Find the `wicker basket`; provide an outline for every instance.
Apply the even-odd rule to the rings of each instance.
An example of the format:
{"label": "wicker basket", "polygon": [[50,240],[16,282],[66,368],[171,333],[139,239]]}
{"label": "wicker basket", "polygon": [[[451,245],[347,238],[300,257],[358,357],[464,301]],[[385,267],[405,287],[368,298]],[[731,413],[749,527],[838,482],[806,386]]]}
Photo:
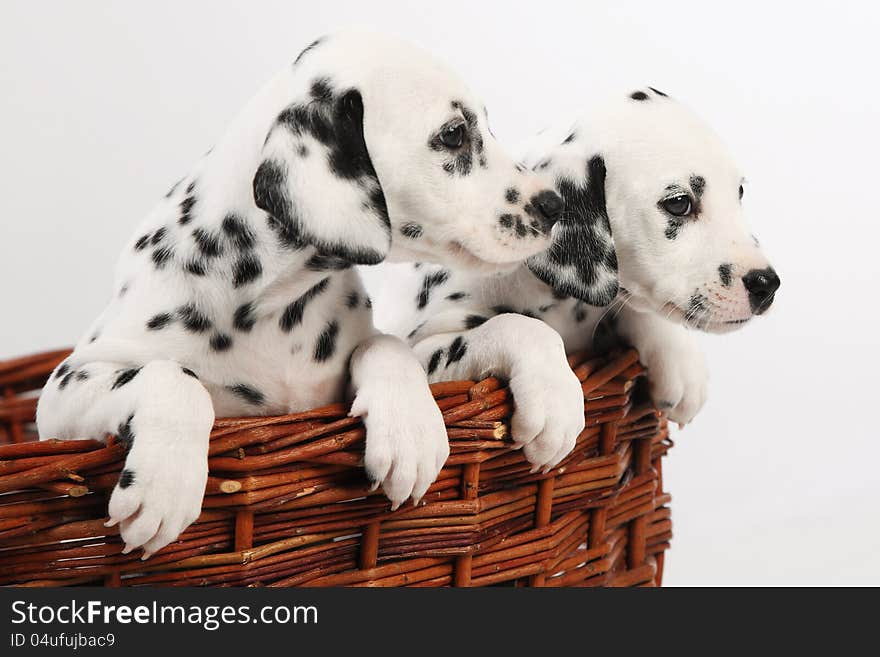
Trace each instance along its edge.
{"label": "wicker basket", "polygon": [[420,505],[402,507],[393,513],[381,492],[370,492],[361,465],[364,428],[341,404],[287,416],[217,420],[210,443],[210,474],[201,518],[176,541],[143,563],[135,553],[123,556],[117,530],[103,527],[108,494],[116,483],[124,455],[124,445],[91,440],[35,442],[33,423],[37,394],[51,371],[69,354],[64,350],[0,363],[0,583],[33,586],[88,585],[447,586],[525,585],[532,586],[606,586],[659,585],[671,530],[669,498],[661,489],[661,459],[671,445],[665,419],[650,406],[634,403],[637,379],[644,373],[633,350],[619,350],[601,356],[579,355],[569,359],[583,384],[587,425],[571,455],[548,475],[529,474],[529,465],[506,436],[512,401],[503,383],[493,379],[436,383],[431,388],[444,414],[452,447],[448,462]]}

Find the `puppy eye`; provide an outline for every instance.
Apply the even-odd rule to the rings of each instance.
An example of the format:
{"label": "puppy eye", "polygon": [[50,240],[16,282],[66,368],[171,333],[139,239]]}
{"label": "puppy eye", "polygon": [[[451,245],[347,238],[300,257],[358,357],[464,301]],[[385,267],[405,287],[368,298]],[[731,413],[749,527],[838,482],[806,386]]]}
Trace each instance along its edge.
{"label": "puppy eye", "polygon": [[442,129],[439,136],[441,141],[444,146],[450,149],[458,149],[463,145],[465,136],[465,127],[463,123],[448,125]]}
{"label": "puppy eye", "polygon": [[692,213],[692,203],[690,197],[687,195],[679,195],[662,200],[660,204],[665,211],[674,216],[681,217],[689,215]]}
{"label": "puppy eye", "polygon": [[742,184],[741,186],[740,184],[738,192],[740,201],[742,199],[744,194],[744,189]]}

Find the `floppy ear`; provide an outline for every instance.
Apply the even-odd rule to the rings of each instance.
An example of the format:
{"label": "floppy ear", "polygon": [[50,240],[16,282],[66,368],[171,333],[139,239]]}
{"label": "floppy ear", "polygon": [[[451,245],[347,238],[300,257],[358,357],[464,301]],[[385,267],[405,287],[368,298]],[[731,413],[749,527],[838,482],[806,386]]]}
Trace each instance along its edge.
{"label": "floppy ear", "polygon": [[554,226],[551,245],[547,250],[530,258],[527,263],[532,272],[558,294],[575,297],[591,305],[602,306],[611,303],[619,291],[618,266],[605,199],[605,185],[606,171],[604,159],[597,154],[587,162],[584,181],[576,181],[564,176],[557,177],[557,188],[565,203],[565,219]]}
{"label": "floppy ear", "polygon": [[309,97],[286,108],[277,118],[267,137],[263,148],[262,161],[253,179],[253,192],[256,205],[269,214],[269,223],[284,246],[294,249],[312,245],[321,253],[341,258],[355,264],[376,264],[384,259],[390,247],[391,233],[385,197],[366,145],[363,126],[364,110],[362,97],[357,88],[336,92],[329,80],[321,78],[312,83]]}

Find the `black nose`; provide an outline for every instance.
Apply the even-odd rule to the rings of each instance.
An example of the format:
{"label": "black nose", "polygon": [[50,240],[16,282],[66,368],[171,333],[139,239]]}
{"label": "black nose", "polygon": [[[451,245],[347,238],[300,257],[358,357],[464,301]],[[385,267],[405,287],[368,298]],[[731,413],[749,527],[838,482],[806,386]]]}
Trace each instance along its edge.
{"label": "black nose", "polygon": [[546,190],[536,195],[531,199],[533,204],[539,209],[544,218],[551,221],[548,227],[560,219],[564,206],[564,200],[556,193],[550,190]]}
{"label": "black nose", "polygon": [[752,270],[743,276],[743,283],[749,294],[750,305],[753,313],[758,315],[764,312],[773,302],[775,293],[780,286],[780,280],[773,268],[769,267],[768,268],[759,270]]}

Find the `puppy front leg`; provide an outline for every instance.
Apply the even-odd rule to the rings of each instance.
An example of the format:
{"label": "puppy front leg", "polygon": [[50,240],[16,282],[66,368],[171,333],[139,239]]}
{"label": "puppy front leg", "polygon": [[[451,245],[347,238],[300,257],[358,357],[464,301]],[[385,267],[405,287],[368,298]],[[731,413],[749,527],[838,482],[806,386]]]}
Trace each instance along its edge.
{"label": "puppy front leg", "polygon": [[683,426],[693,419],[707,400],[708,372],[705,356],[695,336],[684,327],[650,312],[641,312],[625,307],[617,317],[617,333],[639,351],[641,363],[647,368],[652,399],[656,407],[667,412],[669,418]]}
{"label": "puppy front leg", "polygon": [[110,499],[108,527],[119,524],[126,553],[143,546],[145,559],[172,541],[199,516],[207,478],[208,441],[214,418],[211,396],[192,372],[171,361],[153,361],[141,367],[95,362],[75,366],[62,364],[46,384],[37,408],[37,423],[41,439],[102,438],[110,432],[129,447],[124,468]]}
{"label": "puppy front leg", "polygon": [[494,316],[475,328],[463,332],[437,334],[420,341],[413,348],[432,380],[467,379],[480,379],[491,374],[508,379],[515,407],[511,425],[512,436],[536,471],[542,468],[546,471],[555,466],[571,452],[585,424],[583,392],[580,383],[568,364],[562,339],[556,331],[542,321],[513,313]]}
{"label": "puppy front leg", "polygon": [[417,503],[437,477],[449,454],[449,445],[444,421],[429,388],[423,369],[411,350],[403,341],[388,335],[377,335],[361,344],[351,356],[350,369],[355,396],[349,415],[362,418],[366,429],[365,468],[375,487],[382,486],[394,509],[411,497]]}

